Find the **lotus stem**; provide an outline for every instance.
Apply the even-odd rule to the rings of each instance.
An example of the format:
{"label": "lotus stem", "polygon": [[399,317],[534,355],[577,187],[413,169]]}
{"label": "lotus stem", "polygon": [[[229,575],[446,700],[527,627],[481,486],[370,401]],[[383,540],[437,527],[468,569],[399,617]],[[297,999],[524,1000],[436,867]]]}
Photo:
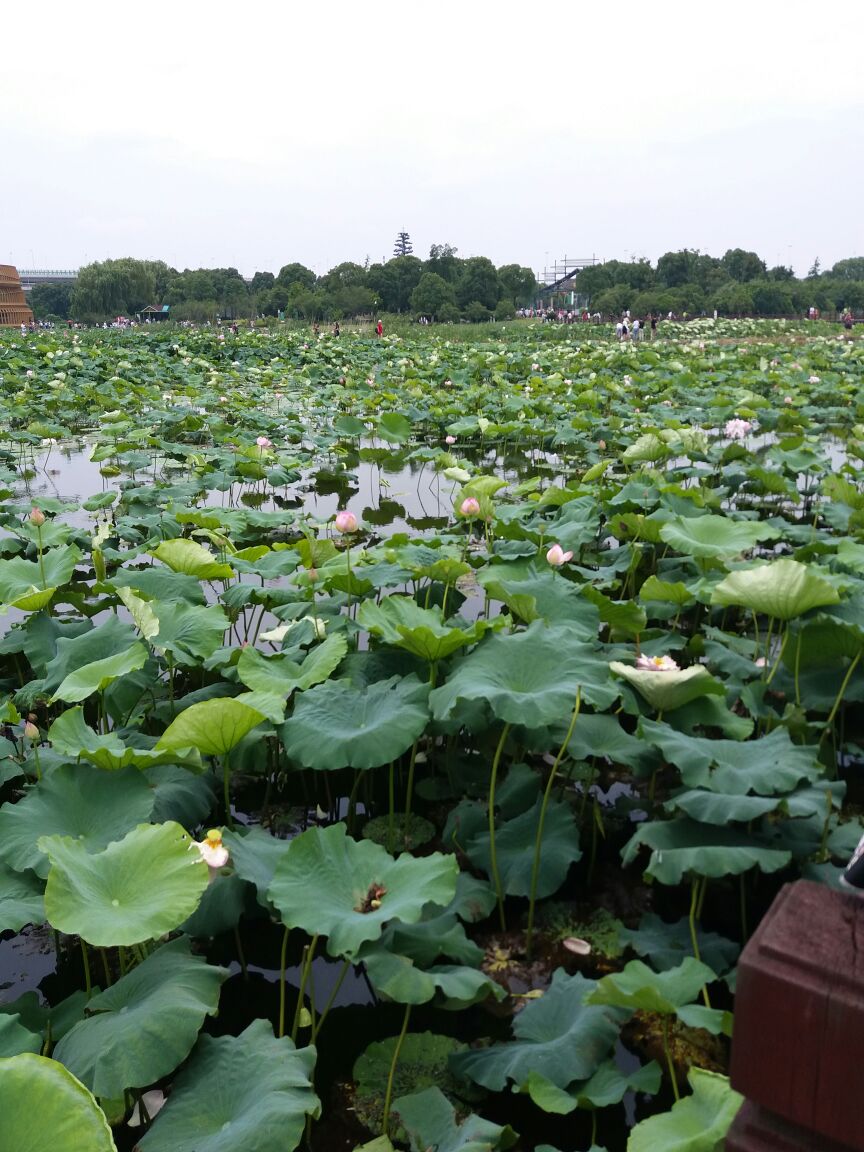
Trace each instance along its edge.
{"label": "lotus stem", "polygon": [[388,821],[388,839],[387,850],[392,856],[395,849],[395,767],[392,760],[389,765],[388,782],[388,800],[389,804]]}
{"label": "lotus stem", "polygon": [[100,950],[106,987],[106,988],[110,986],[112,982],[111,979],[107,955],[105,948],[100,948]]}
{"label": "lotus stem", "polygon": [[241,968],[242,974],[244,981],[248,981],[248,970],[239,930],[239,926],[235,923],[234,930],[234,935],[238,958]]}
{"label": "lotus stem", "polygon": [[[702,961],[698,942],[697,920],[701,914],[701,905],[708,879],[696,876],[691,879],[691,898],[689,918],[690,934],[694,957],[698,961]],[[711,1005],[707,985],[703,985],[701,992],[705,1006],[710,1009]]]}
{"label": "lotus stem", "polygon": [[569,745],[581,707],[581,686],[577,690],[575,703],[565,737],[554,762],[546,784],[542,800],[535,842],[530,889],[528,917],[526,936],[526,954],[530,958],[531,954],[537,886],[542,845],[542,838],[547,808],[559,766]]}
{"label": "lotus stem", "polygon": [[296,1008],[292,1025],[291,1038],[295,1045],[299,1029],[301,1012],[304,1005],[305,992],[311,966],[319,936],[315,934],[305,949],[305,956],[301,976],[301,980]]}
{"label": "lotus stem", "polygon": [[849,666],[845,675],[826,722],[823,738],[825,733],[831,729],[838,710],[846,690],[853,674],[861,658],[864,649],[859,649]]}
{"label": "lotus stem", "polygon": [[418,745],[418,741],[415,740],[412,747],[410,756],[407,787],[406,794],[403,838],[405,851],[409,845],[409,840],[410,822],[414,780],[415,767]]}
{"label": "lotus stem", "polygon": [[78,937],[81,950],[85,980],[85,988],[87,1001],[91,998],[92,992],[92,985],[88,951],[86,943],[82,937]]}
{"label": "lotus stem", "polygon": [[680,1101],[680,1096],[674,1064],[669,1045],[669,1027],[668,1016],[663,1015],[662,1036],[663,1046],[674,1097],[676,1102]]}
{"label": "lotus stem", "polygon": [[498,770],[503,749],[510,727],[509,722],[504,724],[493,759],[488,804],[488,822],[490,837],[490,865],[498,906],[500,926],[502,932],[506,931],[506,923],[504,909],[504,900],[500,876],[497,864],[497,857],[495,835],[495,793]]}
{"label": "lotus stem", "polygon": [[784,632],[783,637],[777,658],[766,679],[766,686],[770,685],[779,666],[782,661],[789,634],[788,624]]}
{"label": "lotus stem", "polygon": [[226,824],[232,831],[234,826],[231,812],[230,797],[230,750],[223,757],[223,790]]}
{"label": "lotus stem", "polygon": [[289,934],[289,928],[285,925],[280,955],[280,993],[278,1038],[283,1038],[285,1029],[285,1004],[286,982],[285,978],[286,968],[286,964],[287,946]]}
{"label": "lotus stem", "polygon": [[389,1071],[385,1095],[382,1128],[382,1135],[388,1135],[389,1119],[392,1100],[394,1078],[402,1045],[407,1031],[411,1009],[411,1005],[406,1003],[402,1026],[395,1048]]}
{"label": "lotus stem", "polygon": [[38,553],[38,558],[40,573],[40,577],[43,590],[47,588],[47,584],[44,567],[42,536],[42,529],[41,525],[37,525]]}
{"label": "lotus stem", "polygon": [[351,959],[346,959],[343,963],[342,968],[329,997],[323,1011],[319,1015],[317,1021],[313,1023],[311,1042],[314,1046],[316,1039],[333,1004],[351,965]]}

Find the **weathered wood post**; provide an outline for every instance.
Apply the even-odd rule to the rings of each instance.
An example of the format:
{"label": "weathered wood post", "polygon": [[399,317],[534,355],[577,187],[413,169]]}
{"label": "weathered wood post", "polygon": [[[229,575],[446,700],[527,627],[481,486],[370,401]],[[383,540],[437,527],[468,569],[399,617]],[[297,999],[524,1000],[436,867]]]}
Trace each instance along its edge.
{"label": "weathered wood post", "polygon": [[747,1098],[726,1140],[726,1152],[864,1152],[864,900],[806,880],[785,886],[743,952],[738,969],[731,1075],[732,1085]]}

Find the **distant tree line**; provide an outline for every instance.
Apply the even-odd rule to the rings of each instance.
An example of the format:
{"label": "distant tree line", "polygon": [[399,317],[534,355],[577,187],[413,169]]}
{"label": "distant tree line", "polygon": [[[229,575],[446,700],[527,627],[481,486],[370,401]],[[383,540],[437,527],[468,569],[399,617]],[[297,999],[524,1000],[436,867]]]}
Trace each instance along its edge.
{"label": "distant tree line", "polygon": [[433,244],[427,261],[410,254],[410,237],[400,233],[396,249],[409,251],[380,264],[343,262],[320,277],[300,263],[287,263],[276,273],[259,271],[247,282],[235,268],[177,270],[160,261],[147,261],[128,258],[98,262],[83,267],[74,286],[46,285],[34,287],[30,297],[37,316],[97,322],[120,315],[133,316],[149,304],[169,304],[171,319],[201,321],[209,319],[283,315],[306,320],[334,320],[380,312],[407,313],[439,321],[476,320],[511,317],[519,306],[534,304],[537,286],[533,270],[514,263],[497,268],[487,257],[460,258],[449,244]]}
{"label": "distant tree line", "polygon": [[627,309],[638,315],[674,313],[696,315],[716,309],[720,315],[786,316],[807,313],[811,306],[828,313],[848,308],[855,310],[864,308],[864,256],[841,260],[823,274],[817,258],[805,278],[796,278],[792,269],[781,265],[770,268],[755,252],[732,248],[719,258],[688,248],[662,255],[655,266],[645,259],[632,262],[610,261],[583,269],[574,280],[575,291],[589,297],[591,310],[615,316]]}

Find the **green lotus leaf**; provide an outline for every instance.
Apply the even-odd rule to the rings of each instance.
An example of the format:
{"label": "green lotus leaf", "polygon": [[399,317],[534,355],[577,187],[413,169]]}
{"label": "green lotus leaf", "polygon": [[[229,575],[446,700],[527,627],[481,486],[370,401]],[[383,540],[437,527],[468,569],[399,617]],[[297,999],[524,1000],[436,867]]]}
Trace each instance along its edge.
{"label": "green lotus leaf", "polygon": [[810,566],[788,558],[784,558],[774,562],[732,572],[713,589],[711,603],[722,607],[737,606],[784,621],[789,621],[814,608],[838,603],[840,599],[837,589]]}
{"label": "green lotus leaf", "polygon": [[585,585],[581,593],[598,609],[601,622],[611,627],[616,633],[628,635],[637,635],[644,631],[648,620],[645,613],[634,600],[613,600],[591,585]]}
{"label": "green lotus leaf", "polygon": [[255,1020],[238,1036],[201,1036],[190,1061],[176,1079],[169,1099],[139,1143],[140,1152],[252,1152],[293,1152],[302,1140],[307,1116],[317,1117],[321,1106],[311,1084],[317,1051],[312,1047],[296,1050],[289,1038],[276,1039],[267,1020]]}
{"label": "green lotus leaf", "polygon": [[644,719],[640,722],[640,730],[645,740],[659,748],[668,762],[678,767],[684,784],[689,788],[703,788],[729,795],[755,793],[765,795],[786,794],[803,781],[817,781],[823,774],[816,746],[794,745],[787,730],[779,727],[757,740],[745,741],[714,739],[693,736],[677,731],[666,724]]}
{"label": "green lotus leaf", "polygon": [[454,898],[458,868],[454,857],[435,853],[417,860],[405,854],[394,860],[384,849],[370,841],[356,841],[347,836],[345,825],[337,824],[326,828],[312,827],[293,840],[290,851],[278,861],[268,895],[287,927],[299,927],[310,934],[327,935],[330,955],[354,956],[363,943],[377,939],[388,921],[397,918],[410,924],[419,920],[427,903],[444,907]]}
{"label": "green lotus leaf", "polygon": [[145,779],[134,769],[121,770],[110,775],[88,765],[62,765],[29,789],[17,804],[4,804],[0,810],[0,857],[9,867],[22,872],[30,868],[43,878],[48,875],[48,861],[38,842],[40,837],[53,835],[71,837],[86,851],[98,852],[127,833],[138,824],[149,819],[153,810],[154,796]]}
{"label": "green lotus leaf", "polygon": [[291,846],[292,842],[280,839],[260,828],[253,826],[241,832],[236,830],[223,832],[223,842],[228,849],[236,874],[256,887],[259,901],[264,907],[270,908],[267,894],[273,880],[276,866]]}
{"label": "green lotus leaf", "polygon": [[159,629],[150,641],[156,649],[167,654],[174,663],[194,667],[204,662],[221,646],[229,621],[219,604],[203,607],[180,600],[170,602],[154,601],[152,606],[158,620]]}
{"label": "green lotus leaf", "polygon": [[694,1092],[674,1104],[670,1112],[648,1117],[633,1128],[628,1139],[627,1152],[694,1152],[714,1152],[720,1147],[743,1101],[743,1097],[731,1088],[728,1078],[699,1068],[691,1068],[687,1078]]}
{"label": "green lotus leaf", "polygon": [[352,438],[362,436],[366,434],[367,430],[366,424],[350,414],[340,414],[333,422],[333,429],[341,434]]}
{"label": "green lotus leaf", "polygon": [[543,727],[567,719],[572,712],[578,690],[583,700],[601,708],[608,707],[616,697],[616,690],[608,685],[608,666],[596,653],[593,646],[573,638],[573,633],[562,627],[548,626],[537,620],[523,632],[489,637],[459,663],[444,685],[430,693],[430,702],[435,719],[447,719],[462,702],[484,701],[498,720],[533,728]]}
{"label": "green lotus leaf", "polygon": [[399,413],[387,412],[382,415],[375,430],[379,437],[389,443],[396,444],[402,444],[407,442],[411,434],[411,421],[405,416]]}
{"label": "green lotus leaf", "polygon": [[143,769],[166,764],[179,764],[196,771],[201,769],[201,760],[197,750],[190,748],[183,751],[160,751],[153,749],[128,747],[114,732],[103,735],[98,734],[86,724],[82,707],[65,710],[52,724],[48,732],[48,738],[55,750],[70,757],[81,758],[105,771],[114,771],[127,767]]}
{"label": "green lotus leaf", "polygon": [[500,1001],[505,991],[486,973],[478,969],[460,965],[434,965],[425,969],[419,967],[409,958],[389,951],[379,942],[365,946],[360,956],[370,980],[379,994],[397,1002],[412,1005],[428,1003],[439,993],[446,1002],[445,1007],[463,1008],[492,996]]}
{"label": "green lotus leaf", "polygon": [[549,570],[538,571],[533,561],[527,565],[516,562],[488,567],[477,571],[477,580],[491,599],[503,602],[513,614],[528,624],[539,619],[554,624],[567,624],[578,640],[587,641],[596,639],[600,612],[582,594],[579,586]]}
{"label": "green lotus leaf", "polygon": [[688,955],[677,967],[657,973],[639,960],[630,961],[622,971],[609,974],[601,979],[591,993],[586,996],[586,1003],[608,1005],[634,1011],[646,1011],[666,1015],[674,1015],[679,1007],[692,1003],[700,993],[702,988],[716,979],[715,973],[705,964]]}
{"label": "green lotus leaf", "polygon": [[348,640],[341,634],[332,634],[311,650],[302,663],[298,663],[283,655],[265,656],[252,647],[244,648],[237,663],[238,678],[254,692],[268,692],[279,691],[285,698],[294,690],[305,690],[328,679],[341,662],[348,650]]}
{"label": "green lotus leaf", "polygon": [[580,975],[568,976],[561,968],[554,973],[551,984],[540,999],[529,1002],[513,1021],[514,1041],[458,1054],[450,1061],[453,1071],[493,1091],[502,1091],[510,1080],[519,1089],[527,1084],[532,1073],[540,1074],[559,1088],[565,1088],[575,1080],[588,1080],[610,1054],[616,1042],[625,1014],[612,1007],[586,1004],[586,998],[597,986]]}
{"label": "green lotus leaf", "polygon": [[512,1147],[519,1137],[509,1126],[502,1127],[472,1114],[460,1122],[453,1106],[438,1087],[430,1087],[420,1092],[398,1098],[394,1104],[394,1113],[409,1136],[412,1152],[425,1152],[432,1147],[438,1152],[491,1152]]}
{"label": "green lotus leaf", "polygon": [[[535,844],[543,800],[539,795],[531,808],[501,825],[496,833],[496,857],[502,888],[508,896],[530,896]],[[579,844],[579,832],[573,813],[567,804],[551,800],[546,810],[537,879],[536,896],[541,899],[551,895],[564,883],[571,865],[581,859],[582,853]],[[462,845],[472,863],[491,876],[490,839],[484,816],[484,829]]]}
{"label": "green lotus leaf", "polygon": [[38,611],[50,602],[57,590],[68,583],[82,555],[75,545],[65,545],[44,551],[41,567],[38,561],[30,561],[20,557],[0,560],[0,611],[5,612],[9,606],[25,612]]}
{"label": "green lotus leaf", "polygon": [[82,633],[74,635],[57,635],[52,646],[52,655],[46,662],[45,678],[41,686],[46,696],[52,695],[68,675],[88,664],[97,662],[128,651],[137,641],[135,629],[111,613],[106,621],[95,628],[90,628]]}
{"label": "green lotus leaf", "polygon": [[46,1148],[72,1149],[90,1152],[117,1152],[109,1124],[93,1096],[62,1064],[34,1053],[25,1053],[8,1059],[0,1059],[0,1115],[2,1119],[4,1144],[17,1152],[44,1152]]}
{"label": "green lotus leaf", "polygon": [[11,1014],[0,1014],[0,1060],[18,1055],[26,1052],[37,1053],[41,1051],[43,1044],[42,1035],[31,1031],[23,1025],[19,1015]]}
{"label": "green lotus leaf", "polygon": [[441,609],[436,607],[423,609],[409,596],[391,595],[384,598],[380,604],[370,600],[363,601],[358,613],[358,624],[389,644],[397,646],[428,662],[437,662],[463,647],[476,643],[490,627],[489,621],[479,620],[469,627],[464,628],[449,626],[445,623]]}
{"label": "green lotus leaf", "polygon": [[703,665],[698,664],[682,670],[662,670],[640,669],[613,660],[609,666],[612,672],[629,682],[657,712],[670,712],[704,695],[725,695],[725,690],[722,684],[712,676]]}
{"label": "green lotus leaf", "polygon": [[701,789],[677,791],[664,805],[668,812],[681,811],[694,821],[721,826],[732,823],[747,823],[760,818],[785,806],[784,797],[766,797],[736,794],[727,794]]}
{"label": "green lotus leaf", "polygon": [[646,602],[672,603],[680,608],[694,601],[694,593],[681,581],[665,581],[658,579],[655,575],[651,575],[643,583],[639,592],[639,599]]}
{"label": "green lotus leaf", "polygon": [[[622,942],[634,950],[638,955],[648,957],[655,969],[661,971],[678,966],[685,957],[692,955],[693,948],[689,922],[685,917],[673,924],[667,924],[654,913],[644,913],[638,929],[622,929],[620,934]],[[740,952],[740,945],[722,936],[698,928],[697,939],[701,958],[718,975],[723,975],[733,967]]]}
{"label": "green lotus leaf", "polygon": [[663,525],[660,530],[660,538],[681,554],[697,557],[733,558],[754,548],[759,541],[778,539],[781,534],[778,529],[768,524],[751,521],[737,520],[717,515],[705,514],[691,517],[676,517]]}
{"label": "green lotus leaf", "polygon": [[656,463],[667,457],[672,450],[659,435],[649,432],[638,437],[622,454],[622,460],[627,464],[642,462]]}
{"label": "green lotus leaf", "polygon": [[44,901],[48,920],[57,931],[78,935],[97,947],[138,944],[174,930],[194,912],[208,883],[208,867],[181,826],[170,822],[158,826],[141,824],[99,853],[89,854],[85,845],[66,836],[43,836],[38,843],[51,862]]}
{"label": "green lotus leaf", "polygon": [[210,551],[195,541],[183,537],[162,541],[149,553],[174,571],[192,576],[199,580],[231,580],[235,573],[229,564],[218,562]]}
{"label": "green lotus leaf", "polygon": [[5,864],[0,863],[0,934],[9,931],[17,933],[27,924],[42,924],[45,920],[44,895],[44,883],[31,871],[14,871]]}
{"label": "green lotus leaf", "polygon": [[715,878],[741,874],[755,867],[766,873],[777,871],[791,863],[791,852],[772,848],[744,831],[735,828],[701,824],[683,817],[672,820],[641,823],[622,851],[622,859],[626,867],[634,861],[643,845],[651,848],[651,857],[643,872],[664,884],[679,884],[686,875],[703,876]]}
{"label": "green lotus leaf", "polygon": [[121,587],[116,587],[116,595],[132,617],[133,621],[145,640],[149,642],[159,633],[159,620],[149,602],[137,595],[131,587]]}
{"label": "green lotus leaf", "polygon": [[566,1090],[558,1087],[541,1074],[534,1072],[530,1074],[525,1088],[534,1103],[548,1113],[566,1115],[578,1108],[592,1109],[609,1107],[620,1103],[629,1092],[642,1092],[654,1095],[659,1089],[663,1074],[658,1064],[653,1061],[628,1073],[623,1072],[612,1059],[603,1062],[589,1079],[577,1082]]}
{"label": "green lotus leaf", "polygon": [[293,714],[279,730],[287,756],[308,768],[332,770],[348,767],[367,769],[388,763],[403,754],[424,731],[428,722],[428,686],[413,676],[392,678],[357,688],[345,681],[328,681],[311,688],[296,699]]}
{"label": "green lotus leaf", "polygon": [[117,1098],[127,1089],[144,1087],[169,1074],[184,1060],[193,1047],[206,1016],[216,1013],[221,983],[228,977],[228,970],[210,964],[191,953],[191,942],[185,935],[163,945],[106,990],[89,999],[86,1017],[72,1028],[57,1045],[53,1055],[98,1097]]}
{"label": "green lotus leaf", "polygon": [[117,679],[141,668],[147,660],[148,652],[144,644],[137,641],[125,651],[85,665],[68,674],[55,692],[53,700],[62,700],[69,703],[75,703],[87,698],[96,692],[102,692]]}
{"label": "green lotus leaf", "polygon": [[159,739],[155,749],[176,752],[196,748],[202,755],[223,756],[230,752],[248,733],[266,718],[261,712],[235,699],[223,698],[208,700],[193,704],[183,710],[172,722]]}
{"label": "green lotus leaf", "polygon": [[[567,748],[572,758],[584,760],[590,757],[603,757],[615,764],[622,764],[634,768],[644,768],[650,763],[653,753],[646,743],[626,731],[615,716],[604,714],[593,714],[581,712]],[[560,725],[562,740],[566,734],[566,728]]]}

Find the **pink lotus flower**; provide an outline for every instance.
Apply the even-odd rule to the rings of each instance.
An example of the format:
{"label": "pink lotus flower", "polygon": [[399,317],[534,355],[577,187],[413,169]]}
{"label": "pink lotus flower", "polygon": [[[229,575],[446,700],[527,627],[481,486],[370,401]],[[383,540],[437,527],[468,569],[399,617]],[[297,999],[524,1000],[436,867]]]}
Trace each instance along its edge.
{"label": "pink lotus flower", "polygon": [[547,561],[551,566],[556,567],[561,566],[573,558],[573,551],[564,551],[559,544],[555,543],[549,549],[546,554]]}
{"label": "pink lotus flower", "polygon": [[679,670],[679,666],[671,657],[667,656],[650,657],[641,655],[637,657],[636,664],[636,669],[662,672]]}
{"label": "pink lotus flower", "polygon": [[784,403],[788,405],[792,405],[793,401],[792,397],[788,395],[784,397]]}
{"label": "pink lotus flower", "polygon": [[270,439],[265,436],[259,436],[256,440],[256,444],[259,448],[263,449],[267,449],[272,447],[272,443]]}
{"label": "pink lotus flower", "polygon": [[726,422],[724,430],[726,437],[730,439],[742,439],[753,429],[752,422],[738,418],[734,418]]}
{"label": "pink lotus flower", "polygon": [[538,371],[540,367],[541,366],[537,363],[532,363],[532,370],[534,371]]}
{"label": "pink lotus flower", "polygon": [[452,445],[456,443],[456,437],[452,435],[447,435],[445,438],[445,443],[448,445]]}
{"label": "pink lotus flower", "polygon": [[41,527],[45,522],[45,514],[37,507],[33,507],[29,516],[30,523],[37,527]]}
{"label": "pink lotus flower", "polygon": [[210,829],[202,842],[193,842],[210,869],[212,879],[216,872],[227,864],[229,857],[228,849],[223,845],[221,829]]}
{"label": "pink lotus flower", "polygon": [[809,384],[818,384],[820,381],[820,377],[816,375],[811,375],[808,379]]}
{"label": "pink lotus flower", "polygon": [[227,403],[228,401],[228,397],[223,395],[219,397],[220,402],[223,403]]}
{"label": "pink lotus flower", "polygon": [[467,497],[462,502],[460,506],[460,512],[462,516],[469,517],[478,515],[480,512],[480,505],[478,500],[473,497]]}
{"label": "pink lotus flower", "polygon": [[358,527],[358,523],[355,514],[347,510],[342,510],[337,513],[335,517],[335,530],[341,534],[352,534],[356,532]]}

